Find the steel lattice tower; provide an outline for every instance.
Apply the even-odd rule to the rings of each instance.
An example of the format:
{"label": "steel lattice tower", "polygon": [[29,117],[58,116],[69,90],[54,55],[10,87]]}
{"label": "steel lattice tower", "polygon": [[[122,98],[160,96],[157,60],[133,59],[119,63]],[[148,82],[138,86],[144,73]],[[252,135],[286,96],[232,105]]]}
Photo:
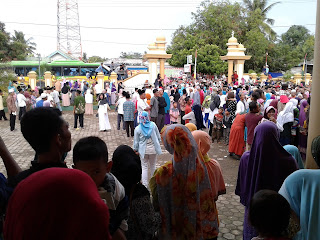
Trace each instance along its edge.
{"label": "steel lattice tower", "polygon": [[76,59],[82,59],[82,50],[79,19],[78,6],[78,0],[57,0],[57,21],[58,19],[57,28],[57,49],[62,51],[70,55]]}

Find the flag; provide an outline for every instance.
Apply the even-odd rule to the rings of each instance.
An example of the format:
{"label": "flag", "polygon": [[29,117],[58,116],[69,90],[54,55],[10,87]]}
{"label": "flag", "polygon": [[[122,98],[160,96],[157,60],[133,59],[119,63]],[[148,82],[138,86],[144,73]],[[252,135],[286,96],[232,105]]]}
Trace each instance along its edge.
{"label": "flag", "polygon": [[307,54],[305,54],[305,56],[302,70],[303,72],[304,75],[305,73],[306,60]]}

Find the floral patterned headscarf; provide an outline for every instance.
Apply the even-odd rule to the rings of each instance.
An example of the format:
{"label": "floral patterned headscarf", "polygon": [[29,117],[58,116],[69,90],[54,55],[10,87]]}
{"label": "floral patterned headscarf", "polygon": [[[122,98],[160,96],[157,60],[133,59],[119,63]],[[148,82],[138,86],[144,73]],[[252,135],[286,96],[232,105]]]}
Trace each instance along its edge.
{"label": "floral patterned headscarf", "polygon": [[162,217],[161,239],[210,239],[218,236],[218,225],[216,218],[214,200],[207,171],[203,163],[198,156],[198,147],[190,131],[184,126],[179,124],[175,124],[167,127],[163,136],[164,144],[167,151],[173,155],[172,161],[170,161],[156,171],[155,176],[161,217]]}

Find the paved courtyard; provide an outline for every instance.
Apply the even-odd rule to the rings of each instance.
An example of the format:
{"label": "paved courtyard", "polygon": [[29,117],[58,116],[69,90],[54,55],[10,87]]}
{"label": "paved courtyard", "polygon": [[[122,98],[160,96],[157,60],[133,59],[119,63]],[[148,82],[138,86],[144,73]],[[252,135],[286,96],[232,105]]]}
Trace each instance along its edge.
{"label": "paved courtyard", "polygon": [[[234,194],[237,176],[239,161],[232,159],[228,154],[227,147],[222,144],[213,143],[209,155],[210,157],[218,160],[222,168],[224,178],[227,190],[227,194],[220,196],[217,202],[217,207],[219,212],[220,226],[220,234],[219,239],[242,239],[242,235],[244,208],[240,203],[239,197]],[[98,118],[94,116],[85,116],[84,121],[84,129],[77,130],[73,129],[73,115],[69,112],[64,113],[63,116],[70,124],[70,130],[72,134],[72,147],[81,138],[94,135],[103,139],[107,144],[109,152],[109,158],[111,158],[112,154],[116,147],[122,144],[126,144],[132,146],[133,142],[133,138],[127,138],[124,130],[116,131],[116,121],[117,113],[112,110],[109,114],[110,121],[112,128],[111,132],[99,132]],[[16,131],[11,132],[9,129],[9,121],[0,121],[0,134],[14,158],[23,169],[30,167],[30,161],[33,160],[34,152],[21,134],[19,121],[17,119],[16,126]],[[157,167],[161,165],[171,158],[162,145],[162,148],[164,153],[158,157]],[[66,160],[69,167],[71,167],[72,159],[72,150],[68,155]],[[0,165],[1,172],[5,174],[5,169],[1,160]]]}

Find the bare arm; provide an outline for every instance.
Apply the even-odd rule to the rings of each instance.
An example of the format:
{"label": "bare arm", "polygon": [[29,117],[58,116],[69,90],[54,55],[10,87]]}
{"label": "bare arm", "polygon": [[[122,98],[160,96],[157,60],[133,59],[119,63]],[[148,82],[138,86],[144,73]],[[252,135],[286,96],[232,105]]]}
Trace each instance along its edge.
{"label": "bare arm", "polygon": [[2,159],[6,169],[8,177],[13,177],[15,176],[22,171],[21,169],[12,156],[8,150],[2,138],[0,136],[0,156]]}

